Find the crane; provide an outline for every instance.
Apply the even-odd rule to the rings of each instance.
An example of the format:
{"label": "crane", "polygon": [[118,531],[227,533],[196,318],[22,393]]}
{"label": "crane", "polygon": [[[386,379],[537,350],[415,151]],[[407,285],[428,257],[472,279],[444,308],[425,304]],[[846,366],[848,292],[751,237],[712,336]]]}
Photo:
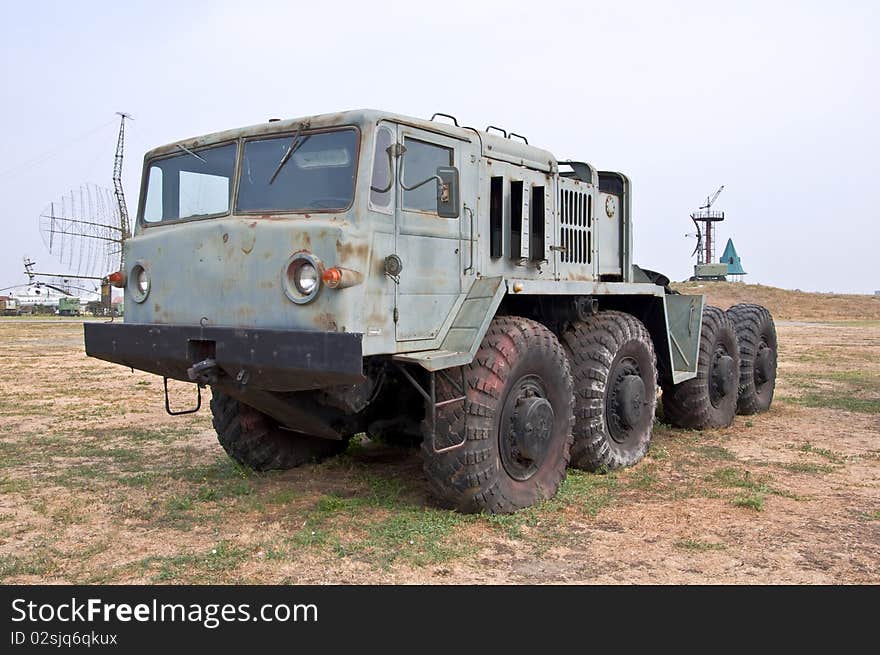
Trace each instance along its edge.
{"label": "crane", "polygon": [[704,210],[708,210],[721,194],[725,187],[724,185],[721,185],[713,195],[707,197],[707,201],[705,205],[698,208]]}

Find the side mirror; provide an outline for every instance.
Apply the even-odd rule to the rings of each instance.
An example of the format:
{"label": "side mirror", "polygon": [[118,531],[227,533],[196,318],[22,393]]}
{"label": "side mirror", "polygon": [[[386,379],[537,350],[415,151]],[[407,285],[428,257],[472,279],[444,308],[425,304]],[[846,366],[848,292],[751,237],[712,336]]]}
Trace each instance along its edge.
{"label": "side mirror", "polygon": [[438,178],[437,191],[437,212],[440,217],[447,218],[458,218],[460,213],[459,172],[457,168],[453,167],[438,167],[436,173]]}

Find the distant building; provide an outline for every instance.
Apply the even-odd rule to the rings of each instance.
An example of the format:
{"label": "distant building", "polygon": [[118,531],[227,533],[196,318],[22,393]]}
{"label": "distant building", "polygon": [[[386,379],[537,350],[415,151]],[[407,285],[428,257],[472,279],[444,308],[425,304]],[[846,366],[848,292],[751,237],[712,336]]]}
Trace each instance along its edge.
{"label": "distant building", "polygon": [[734,277],[734,281],[741,281],[742,277],[747,274],[742,268],[741,259],[736,250],[732,240],[729,238],[723,253],[719,261],[723,263],[727,264],[727,275]]}

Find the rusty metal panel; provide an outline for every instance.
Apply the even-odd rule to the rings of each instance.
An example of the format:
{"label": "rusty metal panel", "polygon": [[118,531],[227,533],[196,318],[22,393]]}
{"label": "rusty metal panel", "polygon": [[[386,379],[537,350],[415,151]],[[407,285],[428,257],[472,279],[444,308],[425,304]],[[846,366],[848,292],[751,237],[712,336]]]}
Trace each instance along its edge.
{"label": "rusty metal panel", "polygon": [[352,330],[354,313],[345,301],[345,296],[355,294],[358,287],[337,291],[323,288],[315,302],[297,306],[285,297],[283,282],[287,261],[293,253],[307,249],[328,266],[340,265],[356,270],[365,270],[369,255],[369,245],[355,238],[343,223],[331,220],[234,218],[223,218],[150,228],[126,243],[125,261],[129,264],[141,263],[150,275],[149,295],[139,303],[131,295],[131,283],[126,290],[127,322],[170,324],[205,324],[214,326]]}

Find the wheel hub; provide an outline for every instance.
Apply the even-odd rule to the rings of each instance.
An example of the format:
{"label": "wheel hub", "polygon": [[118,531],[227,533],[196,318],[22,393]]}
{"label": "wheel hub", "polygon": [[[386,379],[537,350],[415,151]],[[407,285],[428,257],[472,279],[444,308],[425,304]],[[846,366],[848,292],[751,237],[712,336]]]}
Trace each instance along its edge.
{"label": "wheel hub", "polygon": [[725,352],[718,352],[716,354],[710,377],[710,381],[714,398],[719,399],[729,396],[736,389],[737,383],[737,372],[735,369],[735,363],[733,358]]}
{"label": "wheel hub", "polygon": [[772,371],[773,353],[772,349],[762,344],[763,347],[759,351],[754,362],[754,375],[755,385],[759,387],[763,385],[771,379],[772,375]]}
{"label": "wheel hub", "polygon": [[515,443],[521,455],[527,459],[533,461],[537,459],[550,435],[554,416],[552,407],[546,399],[537,397],[523,399],[516,409],[514,417],[514,437]]}
{"label": "wheel hub", "polygon": [[511,389],[505,402],[500,425],[499,441],[502,464],[510,476],[518,480],[526,480],[536,473],[544,460],[552,437],[555,414],[551,403],[547,400],[543,386],[536,376],[527,376],[516,383]]}
{"label": "wheel hub", "polygon": [[647,396],[645,386],[638,363],[634,359],[627,357],[616,363],[609,376],[606,397],[606,422],[611,437],[618,443],[623,443],[632,436],[634,429],[638,426],[643,414]]}
{"label": "wheel hub", "polygon": [[636,375],[626,375],[622,379],[618,393],[618,402],[619,416],[624,427],[631,428],[636,426],[642,414],[642,410],[645,404],[645,386],[640,376]]}

